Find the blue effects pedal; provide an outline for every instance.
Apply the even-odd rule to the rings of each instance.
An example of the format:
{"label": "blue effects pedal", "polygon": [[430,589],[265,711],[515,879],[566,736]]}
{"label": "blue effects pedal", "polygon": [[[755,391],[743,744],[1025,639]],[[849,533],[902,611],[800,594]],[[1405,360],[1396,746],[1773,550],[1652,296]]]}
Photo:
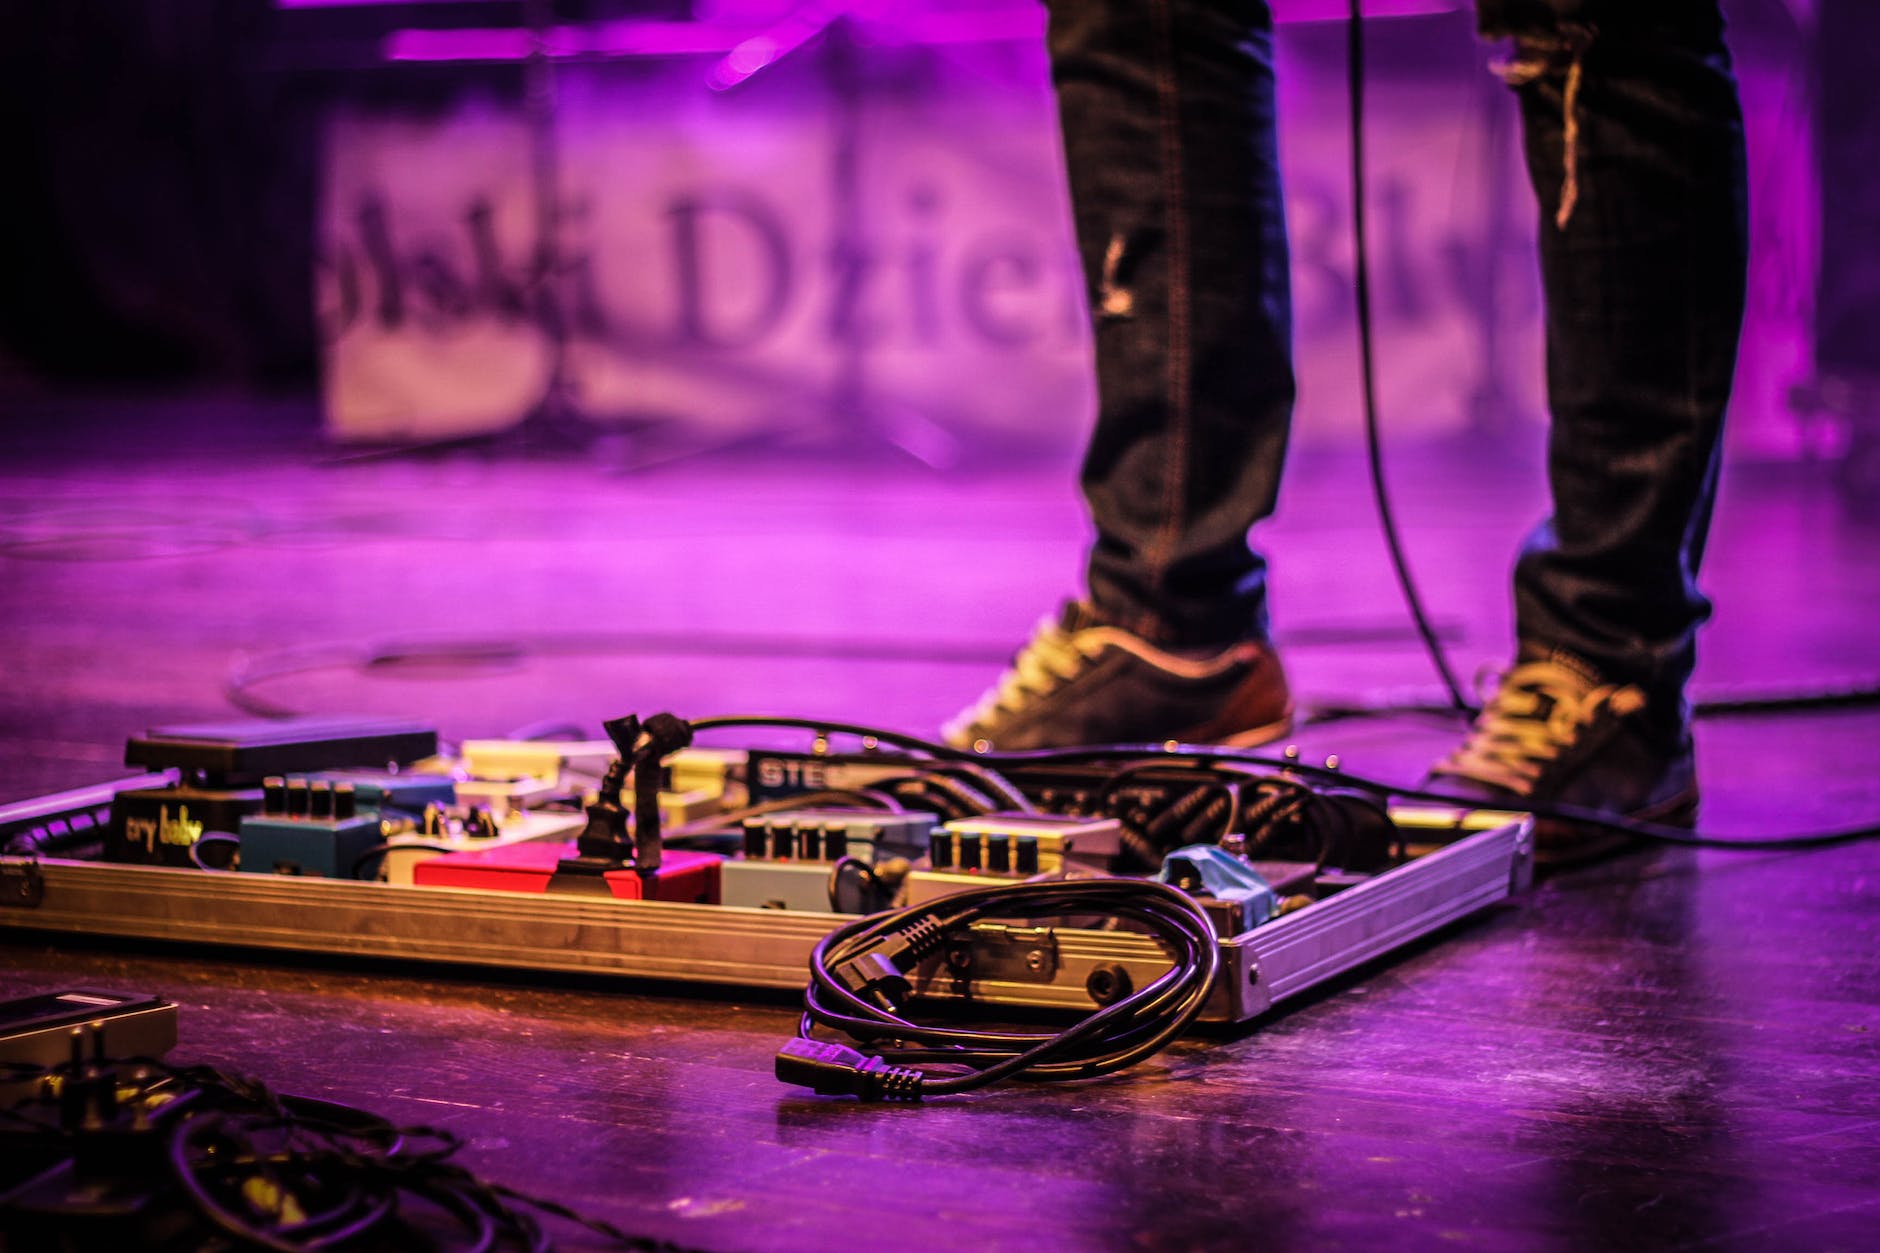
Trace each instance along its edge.
{"label": "blue effects pedal", "polygon": [[378,815],[359,816],[353,784],[319,779],[270,777],[263,785],[263,812],[240,819],[240,868],[243,872],[339,878],[354,878],[356,865],[383,842],[382,825]]}

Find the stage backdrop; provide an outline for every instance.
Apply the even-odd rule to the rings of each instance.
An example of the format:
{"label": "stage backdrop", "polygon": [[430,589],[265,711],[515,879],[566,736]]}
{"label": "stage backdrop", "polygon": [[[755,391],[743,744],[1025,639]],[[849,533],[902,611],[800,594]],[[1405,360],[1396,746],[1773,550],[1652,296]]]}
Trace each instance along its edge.
{"label": "stage backdrop", "polygon": [[[1003,37],[974,43],[811,45],[729,92],[708,88],[714,56],[561,65],[556,130],[565,208],[558,274],[542,282],[532,208],[530,131],[514,102],[467,95],[449,112],[407,117],[385,106],[339,110],[327,125],[318,281],[329,431],[345,441],[421,440],[506,427],[540,399],[550,367],[545,318],[563,318],[573,398],[596,421],[679,420],[707,439],[785,430],[892,439],[941,459],[969,442],[1044,446],[1078,439],[1091,405],[1084,297],[1071,246],[1053,104],[1039,40]],[[1513,111],[1463,13],[1379,24],[1370,97],[1373,243],[1383,407],[1394,432],[1496,431],[1539,421],[1541,353],[1532,242],[1535,214],[1521,175]],[[1282,142],[1293,245],[1302,442],[1350,434],[1359,421],[1352,314],[1342,36],[1336,24],[1282,29]],[[1742,57],[1751,112],[1758,267],[1732,441],[1779,454],[1797,441],[1785,393],[1808,369],[1816,197],[1799,77]]]}

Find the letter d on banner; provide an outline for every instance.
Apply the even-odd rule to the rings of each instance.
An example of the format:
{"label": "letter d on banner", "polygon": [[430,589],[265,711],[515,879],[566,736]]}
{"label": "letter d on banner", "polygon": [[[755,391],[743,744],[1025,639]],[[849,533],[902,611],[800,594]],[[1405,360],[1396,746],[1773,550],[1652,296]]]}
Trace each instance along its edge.
{"label": "letter d on banner", "polygon": [[[731,194],[678,198],[667,211],[678,287],[678,331],[685,343],[730,350],[757,343],[777,328],[788,306],[793,280],[792,261],[784,229],[774,214],[755,197]],[[717,229],[707,229],[712,218],[719,222]],[[727,303],[740,307],[726,311]]]}

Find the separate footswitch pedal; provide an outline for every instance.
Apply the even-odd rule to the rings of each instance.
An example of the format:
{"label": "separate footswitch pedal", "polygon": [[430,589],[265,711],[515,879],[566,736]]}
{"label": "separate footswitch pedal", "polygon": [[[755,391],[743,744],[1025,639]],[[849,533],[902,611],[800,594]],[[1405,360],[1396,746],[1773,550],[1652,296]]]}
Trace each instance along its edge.
{"label": "separate footswitch pedal", "polygon": [[17,1068],[17,1072],[0,1074],[0,1105],[32,1090],[34,1069],[52,1067],[71,1058],[74,1030],[87,1032],[85,1047],[116,1057],[161,1057],[177,1043],[177,1005],[154,996],[81,988],[19,997],[0,1001],[0,1073]]}

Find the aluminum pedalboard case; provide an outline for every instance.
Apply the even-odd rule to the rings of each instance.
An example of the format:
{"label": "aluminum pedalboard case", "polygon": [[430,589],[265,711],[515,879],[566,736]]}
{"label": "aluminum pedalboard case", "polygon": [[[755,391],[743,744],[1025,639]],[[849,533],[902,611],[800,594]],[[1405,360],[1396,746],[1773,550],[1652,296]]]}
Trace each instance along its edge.
{"label": "aluminum pedalboard case", "polygon": [[[732,987],[801,988],[813,945],[846,918],[833,914],[233,873],[72,860],[0,858],[0,927],[17,932],[72,933],[253,950],[273,950],[502,969],[615,975],[630,979]],[[1202,1020],[1234,1024],[1525,889],[1531,879],[1533,844],[1530,819],[1453,813],[1398,822],[1426,835],[1430,851],[1377,876],[1221,942],[1222,973]],[[917,985],[924,996],[1006,1006],[1086,1011],[1093,1008],[1092,975],[1123,976],[1139,988],[1167,969],[1170,959],[1152,937],[1131,932],[1014,924],[976,927],[970,954],[942,953],[930,961]],[[15,823],[108,806],[115,790],[149,782],[138,779],[0,807],[0,831]]]}

